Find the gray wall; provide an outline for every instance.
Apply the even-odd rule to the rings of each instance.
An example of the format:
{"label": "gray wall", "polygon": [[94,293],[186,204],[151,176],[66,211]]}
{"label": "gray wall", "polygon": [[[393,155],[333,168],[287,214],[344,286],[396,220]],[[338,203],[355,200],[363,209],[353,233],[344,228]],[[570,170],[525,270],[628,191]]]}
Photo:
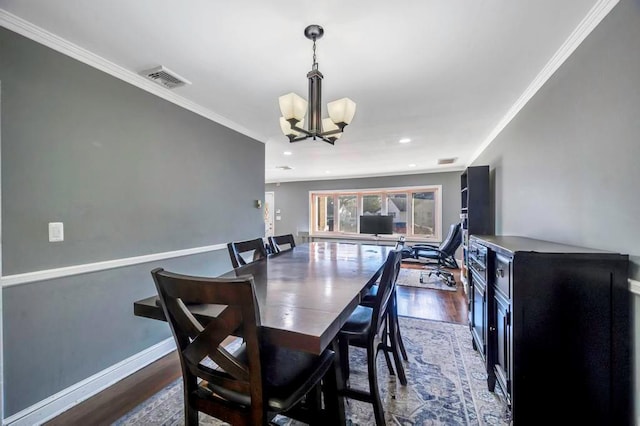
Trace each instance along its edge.
{"label": "gray wall", "polygon": [[[9,275],[216,244],[265,234],[262,213],[253,203],[264,195],[264,145],[9,31],[0,28],[0,79],[2,83],[2,275]],[[156,265],[188,273],[216,275],[232,268],[225,250],[215,252],[5,288],[3,298],[5,416],[9,416],[170,336],[168,325],[133,316],[133,301],[156,293],[149,272]],[[48,243],[47,222],[64,221],[65,242]]]}
{"label": "gray wall", "polygon": [[460,207],[460,178],[461,172],[421,174],[365,178],[307,181],[275,183],[265,185],[265,191],[274,191],[274,208],[280,210],[281,221],[275,221],[275,235],[292,233],[295,237],[302,233],[309,233],[309,191],[326,190],[384,188],[414,186],[442,185],[442,202],[443,206],[442,233],[443,239],[446,235],[450,224],[459,221]]}
{"label": "gray wall", "polygon": [[[632,257],[631,276],[640,280],[640,199],[638,195],[640,150],[640,0],[622,0],[477,160],[474,164],[490,164],[496,198],[496,233],[521,235],[625,253]],[[640,297],[634,296],[635,337],[640,334]],[[635,339],[635,388],[640,389],[638,357],[640,339]],[[636,407],[640,407],[640,397],[635,390]]]}

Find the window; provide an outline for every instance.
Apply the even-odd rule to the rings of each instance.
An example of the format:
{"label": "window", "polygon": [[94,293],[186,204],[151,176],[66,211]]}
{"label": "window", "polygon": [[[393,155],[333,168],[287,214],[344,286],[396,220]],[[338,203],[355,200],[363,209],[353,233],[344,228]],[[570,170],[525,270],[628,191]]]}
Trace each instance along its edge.
{"label": "window", "polygon": [[333,196],[326,196],[320,195],[316,197],[316,218],[314,230],[315,229],[322,232],[332,232],[334,229],[334,205]]}
{"label": "window", "polygon": [[338,198],[339,226],[339,231],[349,233],[353,233],[357,232],[358,222],[357,199],[357,195],[340,195]]}
{"label": "window", "polygon": [[340,191],[310,191],[310,233],[317,236],[354,237],[359,234],[359,216],[364,215],[389,215],[393,217],[393,224],[394,236],[388,238],[395,239],[399,235],[419,240],[441,241],[441,186],[396,188]]}

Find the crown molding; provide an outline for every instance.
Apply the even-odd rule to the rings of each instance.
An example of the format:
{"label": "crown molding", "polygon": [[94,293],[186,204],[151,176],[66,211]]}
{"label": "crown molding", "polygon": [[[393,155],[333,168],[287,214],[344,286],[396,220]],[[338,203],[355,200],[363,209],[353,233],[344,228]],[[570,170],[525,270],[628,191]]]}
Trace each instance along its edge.
{"label": "crown molding", "polygon": [[640,296],[640,281],[639,281],[632,279],[628,279],[630,290],[633,293],[639,296]]}
{"label": "crown molding", "polygon": [[21,35],[119,79],[192,112],[263,143],[266,143],[267,138],[257,134],[233,121],[154,83],[139,75],[54,34],[0,8],[0,26],[4,27]]}
{"label": "crown molding", "polygon": [[492,142],[556,71],[586,38],[613,8],[618,4],[619,0],[599,0],[591,9],[570,35],[534,79],[527,88],[506,113],[472,156],[467,166],[471,165]]}

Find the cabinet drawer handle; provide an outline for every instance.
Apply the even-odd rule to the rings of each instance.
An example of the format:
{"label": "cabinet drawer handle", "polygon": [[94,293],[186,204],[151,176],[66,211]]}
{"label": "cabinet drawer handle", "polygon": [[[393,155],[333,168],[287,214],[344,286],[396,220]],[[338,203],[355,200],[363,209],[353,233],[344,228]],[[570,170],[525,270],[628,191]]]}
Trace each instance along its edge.
{"label": "cabinet drawer handle", "polygon": [[491,327],[490,325],[489,330],[492,332],[496,331],[496,328],[492,326]]}
{"label": "cabinet drawer handle", "polygon": [[500,268],[499,267],[496,271],[496,277],[501,278],[505,277],[504,276],[504,269]]}

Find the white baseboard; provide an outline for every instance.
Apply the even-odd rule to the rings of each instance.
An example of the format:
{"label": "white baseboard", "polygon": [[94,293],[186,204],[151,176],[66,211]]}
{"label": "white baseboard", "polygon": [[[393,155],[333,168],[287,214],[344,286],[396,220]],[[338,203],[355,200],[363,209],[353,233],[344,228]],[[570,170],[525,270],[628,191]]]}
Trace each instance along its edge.
{"label": "white baseboard", "polygon": [[106,369],[51,396],[3,420],[2,425],[21,426],[29,426],[40,425],[67,410],[114,384],[176,349],[175,340],[171,337]]}

